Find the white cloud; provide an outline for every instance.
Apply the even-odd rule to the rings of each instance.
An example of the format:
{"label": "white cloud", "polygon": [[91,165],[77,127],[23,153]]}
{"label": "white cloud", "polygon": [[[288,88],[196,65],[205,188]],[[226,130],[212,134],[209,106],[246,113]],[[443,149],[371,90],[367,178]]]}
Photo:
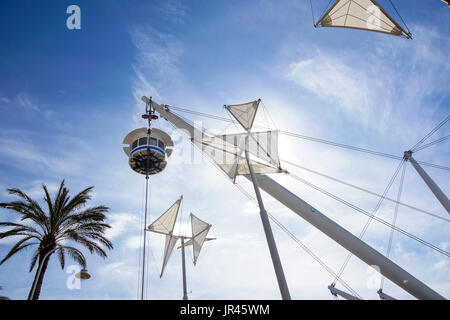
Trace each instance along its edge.
{"label": "white cloud", "polygon": [[140,219],[136,216],[132,214],[122,213],[114,213],[108,215],[108,221],[111,228],[105,232],[105,236],[111,240],[120,236],[123,234],[133,230],[138,230],[140,226]]}
{"label": "white cloud", "polygon": [[157,9],[159,11],[171,21],[175,23],[182,24],[185,22],[186,14],[186,7],[183,2],[184,1],[176,0],[167,0],[169,1],[165,1],[158,6]]}
{"label": "white cloud", "polygon": [[19,92],[19,93],[12,97],[5,97],[7,96],[0,97],[0,106],[4,105],[10,108],[16,108],[18,112],[20,109],[24,111],[30,112],[31,111],[41,111],[41,108],[39,107],[35,97],[30,94],[31,93],[25,92]]}
{"label": "white cloud", "polygon": [[372,90],[369,85],[374,83],[370,82],[365,73],[347,65],[338,59],[318,53],[316,57],[299,61],[291,64],[288,71],[287,76],[290,80],[312,92],[324,100],[334,103],[343,108],[345,112],[351,114],[355,117],[367,122],[367,114],[372,106],[368,103],[375,98]]}

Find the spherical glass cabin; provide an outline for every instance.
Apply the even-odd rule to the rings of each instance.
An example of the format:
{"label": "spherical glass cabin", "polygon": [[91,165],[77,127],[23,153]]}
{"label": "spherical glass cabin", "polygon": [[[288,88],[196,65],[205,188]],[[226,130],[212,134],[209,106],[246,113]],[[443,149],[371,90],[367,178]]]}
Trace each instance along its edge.
{"label": "spherical glass cabin", "polygon": [[147,174],[147,163],[148,165],[148,174],[150,175],[159,173],[167,166],[167,158],[171,155],[174,144],[170,136],[163,131],[155,128],[151,129],[150,139],[148,139],[147,128],[140,128],[132,131],[124,138],[123,144],[128,145],[122,148],[129,158],[129,166],[136,172],[145,175]]}

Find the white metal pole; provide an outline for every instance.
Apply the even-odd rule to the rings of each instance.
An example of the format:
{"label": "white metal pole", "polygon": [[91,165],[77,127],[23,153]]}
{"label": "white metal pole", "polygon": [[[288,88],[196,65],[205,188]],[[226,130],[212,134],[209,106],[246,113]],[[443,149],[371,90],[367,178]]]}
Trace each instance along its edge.
{"label": "white metal pole", "polygon": [[183,286],[183,300],[188,300],[187,292],[186,277],[185,258],[185,251],[184,240],[184,236],[181,236],[181,240],[182,258],[182,268]]}
{"label": "white metal pole", "polygon": [[417,172],[421,177],[433,193],[438,200],[443,206],[450,215],[450,203],[447,197],[444,193],[428,174],[425,171],[420,165],[412,156],[412,152],[407,150],[404,154],[404,159],[409,160]]}
{"label": "white metal pole", "polygon": [[[376,266],[380,268],[380,273],[414,296],[420,299],[445,299],[445,298],[411,275],[406,271],[364,242],[317,210],[269,177],[265,175],[256,175],[259,187],[311,224],[366,263],[371,266]],[[194,143],[202,143],[196,139],[201,139],[203,134],[191,125],[169,111],[167,107],[152,102],[153,107],[165,119],[169,121],[178,128],[185,130]],[[141,97],[144,102],[149,101],[147,97]],[[251,177],[246,176],[250,181]]]}
{"label": "white metal pole", "polygon": [[[146,250],[146,234],[147,216],[148,196],[148,188],[149,178],[148,173],[145,178],[146,180],[145,202],[144,217],[144,224],[143,243],[142,264],[141,285],[141,300],[144,300],[145,286],[145,280]],[[148,169],[148,164],[147,166],[147,171]]]}
{"label": "white metal pole", "polygon": [[[246,146],[245,154],[251,178],[260,210],[260,215],[269,249],[275,271],[280,292],[283,300],[289,300],[291,299],[284,273],[279,255],[270,224],[267,213],[264,206],[258,185],[256,179],[249,157],[248,149]],[[245,144],[248,146],[248,143]]]}

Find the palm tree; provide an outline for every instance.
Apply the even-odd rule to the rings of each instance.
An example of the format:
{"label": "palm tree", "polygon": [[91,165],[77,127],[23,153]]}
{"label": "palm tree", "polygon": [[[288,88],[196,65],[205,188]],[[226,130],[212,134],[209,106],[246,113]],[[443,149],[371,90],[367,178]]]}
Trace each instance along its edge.
{"label": "palm tree", "polygon": [[102,246],[112,250],[113,245],[103,234],[110,226],[105,223],[108,207],[102,206],[83,208],[87,201],[91,199],[90,193],[93,187],[86,188],[72,198],[68,195],[69,191],[64,185],[63,180],[53,201],[45,185],[41,185],[45,193],[44,198],[47,208],[46,213],[39,204],[20,189],[7,189],[9,194],[17,196],[19,200],[6,203],[0,203],[0,208],[5,208],[19,213],[21,223],[9,222],[0,222],[0,226],[12,227],[8,231],[0,232],[0,239],[12,236],[22,237],[12,248],[0,262],[0,266],[15,254],[30,246],[38,246],[31,260],[29,272],[31,272],[39,259],[39,266],[43,265],[40,274],[38,266],[33,283],[37,285],[32,297],[33,284],[31,288],[28,299],[38,300],[45,272],[51,256],[57,251],[61,268],[64,269],[66,253],[84,268],[86,267],[86,262],[82,253],[74,247],[66,245],[66,241],[72,241],[88,249],[91,254],[95,253],[106,259],[107,255]]}

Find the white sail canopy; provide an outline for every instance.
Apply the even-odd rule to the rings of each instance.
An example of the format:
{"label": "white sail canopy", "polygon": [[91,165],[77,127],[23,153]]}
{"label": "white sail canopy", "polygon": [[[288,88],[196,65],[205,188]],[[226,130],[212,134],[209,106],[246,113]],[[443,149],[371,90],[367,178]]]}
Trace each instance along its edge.
{"label": "white sail canopy", "polygon": [[250,130],[253,124],[256,114],[260,101],[260,99],[251,102],[242,104],[234,105],[225,105],[225,107],[242,126],[246,131]]}
{"label": "white sail canopy", "polygon": [[193,248],[194,266],[196,263],[199,255],[203,245],[206,239],[206,237],[211,227],[209,224],[196,217],[196,216],[191,213],[192,240]]}
{"label": "white sail canopy", "polygon": [[161,271],[160,278],[161,278],[164,272],[164,270],[168,262],[172,252],[175,246],[177,241],[179,238],[175,236],[171,235],[166,235],[165,244],[164,256],[163,263]]}
{"label": "white sail canopy", "polygon": [[358,29],[385,33],[400,36],[403,34],[408,38],[412,36],[407,32],[374,0],[337,0],[333,5],[320,19],[317,24],[323,27],[341,27]]}
{"label": "white sail canopy", "polygon": [[[184,243],[184,245],[185,247],[193,245],[193,240],[191,237],[189,240]],[[213,241],[211,240],[216,240],[216,238],[205,238],[204,242]],[[182,247],[180,246],[177,248],[179,249]]]}
{"label": "white sail canopy", "polygon": [[[278,131],[265,131],[263,132],[255,132],[239,134],[235,134],[223,135],[222,138],[228,142],[233,144],[241,148],[245,148],[248,152],[262,160],[263,160],[273,165],[278,167],[280,166],[280,162],[278,154]],[[249,138],[247,143],[245,142],[247,135]]]}
{"label": "white sail canopy", "polygon": [[[202,142],[202,150],[211,157],[218,167],[224,171],[230,179],[234,182],[237,175],[243,175],[250,174],[245,157],[243,154],[246,149],[253,155],[268,163],[266,164],[251,160],[252,166],[256,173],[278,173],[283,171],[280,168],[280,162],[278,152],[278,131],[268,131],[266,132],[253,132],[249,133],[224,135],[204,138]],[[245,142],[248,135],[248,143]]]}
{"label": "white sail canopy", "polygon": [[179,209],[182,197],[181,199],[180,197],[173,205],[148,227],[148,230],[160,233],[169,235],[172,234],[175,224]]}

